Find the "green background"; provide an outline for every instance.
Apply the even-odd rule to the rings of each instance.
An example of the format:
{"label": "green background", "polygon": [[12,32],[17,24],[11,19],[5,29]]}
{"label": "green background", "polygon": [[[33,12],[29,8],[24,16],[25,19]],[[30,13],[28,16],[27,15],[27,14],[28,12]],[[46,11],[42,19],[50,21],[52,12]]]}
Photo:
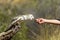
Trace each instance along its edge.
{"label": "green background", "polygon": [[[35,17],[39,18],[40,17],[48,19],[56,19],[60,18],[60,0],[0,0],[0,33],[7,29],[7,28],[11,22],[11,20],[15,17],[19,15],[28,14],[34,14]],[[47,23],[43,24],[40,25],[36,23],[33,21],[26,21],[21,24],[22,27],[20,31],[19,29],[19,32],[11,39],[14,40],[60,40],[60,25],[48,24]]]}

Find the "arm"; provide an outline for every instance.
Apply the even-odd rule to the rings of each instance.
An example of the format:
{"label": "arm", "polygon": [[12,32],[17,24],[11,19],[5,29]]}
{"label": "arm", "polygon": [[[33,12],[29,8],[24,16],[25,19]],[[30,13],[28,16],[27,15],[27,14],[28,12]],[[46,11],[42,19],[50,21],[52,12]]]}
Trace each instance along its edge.
{"label": "arm", "polygon": [[46,19],[45,22],[46,23],[58,24],[60,24],[60,21],[58,20],[51,19],[51,20]]}
{"label": "arm", "polygon": [[45,23],[57,24],[60,24],[60,22],[57,18],[57,20],[53,19],[49,19],[40,18],[36,19],[36,22],[40,24]]}

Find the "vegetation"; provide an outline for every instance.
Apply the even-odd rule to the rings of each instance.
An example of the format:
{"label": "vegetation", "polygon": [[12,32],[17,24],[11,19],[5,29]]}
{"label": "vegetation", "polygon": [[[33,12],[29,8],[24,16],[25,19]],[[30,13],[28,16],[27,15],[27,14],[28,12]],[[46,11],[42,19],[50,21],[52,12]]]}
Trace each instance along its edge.
{"label": "vegetation", "polygon": [[[5,29],[6,31],[6,29],[9,25],[10,24],[12,19],[14,19],[12,18],[19,15],[28,14],[34,14],[34,15],[36,18],[41,17],[51,19],[55,19],[60,18],[60,0],[0,0],[0,33],[4,31]],[[20,25],[22,26],[21,30],[11,39],[14,40],[60,40],[60,26],[59,28],[60,25],[46,24],[42,24],[40,25],[36,23],[33,21],[27,21],[25,22],[24,22]]]}

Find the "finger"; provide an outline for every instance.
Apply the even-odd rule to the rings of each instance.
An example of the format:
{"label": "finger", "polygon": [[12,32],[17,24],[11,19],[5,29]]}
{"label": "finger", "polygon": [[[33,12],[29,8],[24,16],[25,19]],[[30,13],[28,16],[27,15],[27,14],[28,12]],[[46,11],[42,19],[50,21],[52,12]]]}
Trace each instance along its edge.
{"label": "finger", "polygon": [[36,19],[36,22],[39,22],[39,19]]}

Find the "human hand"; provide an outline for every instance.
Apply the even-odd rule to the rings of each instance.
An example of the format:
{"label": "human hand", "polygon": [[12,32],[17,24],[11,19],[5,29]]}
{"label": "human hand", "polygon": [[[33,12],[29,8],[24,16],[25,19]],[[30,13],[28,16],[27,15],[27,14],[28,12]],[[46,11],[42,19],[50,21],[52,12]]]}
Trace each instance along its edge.
{"label": "human hand", "polygon": [[42,18],[38,18],[37,20],[36,18],[36,22],[39,24],[45,23],[45,20],[47,19]]}

